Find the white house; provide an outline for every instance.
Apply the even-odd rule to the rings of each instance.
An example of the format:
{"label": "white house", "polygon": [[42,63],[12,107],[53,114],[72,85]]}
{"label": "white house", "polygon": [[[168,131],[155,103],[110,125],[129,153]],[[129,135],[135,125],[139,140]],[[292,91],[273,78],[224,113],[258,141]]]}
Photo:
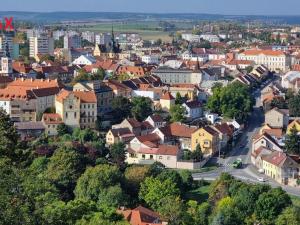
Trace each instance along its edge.
{"label": "white house", "polygon": [[202,116],[203,112],[201,103],[197,101],[190,101],[188,102],[187,102],[182,105],[185,109],[186,111],[186,115],[187,119],[192,120],[199,118]]}
{"label": "white house", "polygon": [[146,55],[142,56],[142,62],[145,62],[147,64],[159,64],[160,60],[159,61],[159,56],[157,55]]}
{"label": "white house", "polygon": [[96,63],[96,59],[93,56],[89,55],[81,55],[81,56],[74,60],[72,64],[75,65],[91,65],[95,63]]}

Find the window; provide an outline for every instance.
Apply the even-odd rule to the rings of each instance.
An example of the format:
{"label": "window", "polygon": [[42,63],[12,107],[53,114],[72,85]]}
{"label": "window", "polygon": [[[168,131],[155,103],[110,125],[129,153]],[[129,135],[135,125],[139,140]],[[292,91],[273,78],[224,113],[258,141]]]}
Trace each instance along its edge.
{"label": "window", "polygon": [[161,156],[159,156],[159,158],[161,161],[163,157]]}
{"label": "window", "polygon": [[77,113],[75,111],[74,113],[74,118],[78,117],[77,116]]}
{"label": "window", "polygon": [[143,153],[142,158],[145,159],[145,155]]}
{"label": "window", "polygon": [[68,114],[67,111],[65,115],[66,117],[67,118],[68,118]]}
{"label": "window", "polygon": [[153,159],[153,155],[150,155],[150,159]]}
{"label": "window", "polygon": [[170,160],[170,156],[167,156],[167,160]]}

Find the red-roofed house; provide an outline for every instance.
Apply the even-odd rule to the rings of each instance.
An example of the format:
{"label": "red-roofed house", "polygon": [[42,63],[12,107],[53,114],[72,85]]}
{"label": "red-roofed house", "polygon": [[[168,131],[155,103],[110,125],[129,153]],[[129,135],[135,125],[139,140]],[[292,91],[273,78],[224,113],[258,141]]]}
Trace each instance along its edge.
{"label": "red-roofed house", "polygon": [[160,101],[160,105],[162,110],[169,111],[172,106],[175,105],[175,98],[169,93],[171,92],[166,92],[161,96]]}
{"label": "red-roofed house", "polygon": [[265,174],[278,182],[282,184],[289,185],[296,185],[296,182],[299,177],[299,172],[300,166],[298,162],[297,162],[291,157],[285,153],[276,151],[275,151],[270,154],[262,157],[263,165],[263,169]]}
{"label": "red-roofed house", "polygon": [[57,127],[58,125],[63,123],[62,119],[60,115],[55,113],[44,113],[42,119],[42,121],[45,127],[45,133],[49,136],[54,136],[58,134],[57,131]]}
{"label": "red-roofed house", "polygon": [[169,224],[167,222],[163,222],[160,217],[159,214],[151,210],[141,206],[138,207],[132,210],[118,210],[118,213],[122,214],[127,221],[132,225],[165,225]]}

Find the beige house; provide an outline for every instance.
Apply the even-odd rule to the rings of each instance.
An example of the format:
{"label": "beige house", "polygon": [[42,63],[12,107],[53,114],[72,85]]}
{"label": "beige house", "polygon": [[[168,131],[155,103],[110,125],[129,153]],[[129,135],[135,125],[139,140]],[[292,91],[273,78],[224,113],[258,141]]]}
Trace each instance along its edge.
{"label": "beige house", "polygon": [[130,130],[129,128],[118,128],[116,129],[112,129],[107,132],[106,137],[106,144],[109,146],[116,143],[120,142],[127,143],[131,141],[135,136]]}
{"label": "beige house", "polygon": [[60,115],[64,124],[73,128],[80,127],[80,98],[79,98],[72,92],[64,89],[60,91],[60,93],[56,96],[55,101],[55,103],[56,113]]}
{"label": "beige house", "polygon": [[130,148],[128,150],[126,161],[129,164],[152,164],[155,162],[159,162],[163,164],[168,168],[177,168],[177,162],[180,157],[180,152],[177,146],[171,145],[157,145],[159,146],[145,148],[145,147],[136,149]]}
{"label": "beige house", "polygon": [[95,127],[96,122],[97,118],[97,99],[95,93],[91,91],[77,91],[73,92],[76,97],[80,99],[80,126],[82,129],[89,128],[94,129]]}
{"label": "beige house", "polygon": [[167,92],[161,96],[160,101],[160,105],[162,110],[166,111],[170,111],[171,106],[175,105],[175,98],[169,93],[171,92]]}
{"label": "beige house", "polygon": [[265,174],[278,182],[282,184],[289,185],[296,185],[296,182],[299,177],[299,170],[300,166],[298,162],[294,160],[299,160],[299,157],[295,157],[293,158],[285,153],[276,151],[266,156],[262,157],[263,165],[263,169]]}
{"label": "beige house", "polygon": [[112,101],[114,97],[114,93],[112,89],[108,86],[104,84],[99,81],[95,81],[91,82],[82,82],[76,83],[73,87],[73,91],[92,91],[95,93],[97,100],[97,114],[100,115],[111,112],[112,111],[111,106]]}
{"label": "beige house", "polygon": [[60,115],[55,113],[44,113],[42,119],[42,121],[45,127],[45,134],[47,134],[49,136],[55,136],[59,133],[57,133],[57,129],[58,125],[63,123],[62,119]]}
{"label": "beige house", "polygon": [[271,127],[276,128],[285,128],[288,126],[289,122],[289,111],[287,110],[275,108],[272,109],[265,113],[265,124],[269,124]]}

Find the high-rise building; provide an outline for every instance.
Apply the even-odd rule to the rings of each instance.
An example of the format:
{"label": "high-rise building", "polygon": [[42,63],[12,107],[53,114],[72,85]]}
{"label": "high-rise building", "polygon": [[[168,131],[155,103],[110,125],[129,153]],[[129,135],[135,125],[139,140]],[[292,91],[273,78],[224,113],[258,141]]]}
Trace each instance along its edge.
{"label": "high-rise building", "polygon": [[64,48],[66,49],[77,48],[81,48],[81,37],[78,35],[65,35],[64,38]]}
{"label": "high-rise building", "polygon": [[19,44],[14,42],[14,33],[7,33],[0,35],[0,54],[3,55],[6,50],[6,43],[8,43],[8,50],[11,58],[14,59],[19,57]]}
{"label": "high-rise building", "polygon": [[57,31],[53,31],[53,36],[54,40],[58,40],[61,38],[59,37],[63,37],[65,35],[65,31],[63,30],[55,30]]}
{"label": "high-rise building", "polygon": [[112,37],[110,33],[99,33],[101,34],[96,34],[95,37],[95,43],[99,45],[106,45],[110,43]]}
{"label": "high-rise building", "polygon": [[7,75],[12,74],[13,70],[12,69],[12,62],[9,50],[9,44],[6,38],[5,44],[5,48],[3,56],[1,58],[1,62],[0,60],[1,65],[1,69],[0,74],[3,75]]}
{"label": "high-rise building", "polygon": [[84,33],[83,31],[81,35],[83,40],[86,40],[92,43],[96,42],[95,41],[95,33],[90,31],[85,31]]}
{"label": "high-rise building", "polygon": [[48,37],[47,35],[42,35],[38,37],[32,37],[29,39],[30,51],[30,57],[32,57],[36,58],[39,54],[43,55],[50,54],[48,55],[53,55],[54,53],[54,41],[52,37]]}

